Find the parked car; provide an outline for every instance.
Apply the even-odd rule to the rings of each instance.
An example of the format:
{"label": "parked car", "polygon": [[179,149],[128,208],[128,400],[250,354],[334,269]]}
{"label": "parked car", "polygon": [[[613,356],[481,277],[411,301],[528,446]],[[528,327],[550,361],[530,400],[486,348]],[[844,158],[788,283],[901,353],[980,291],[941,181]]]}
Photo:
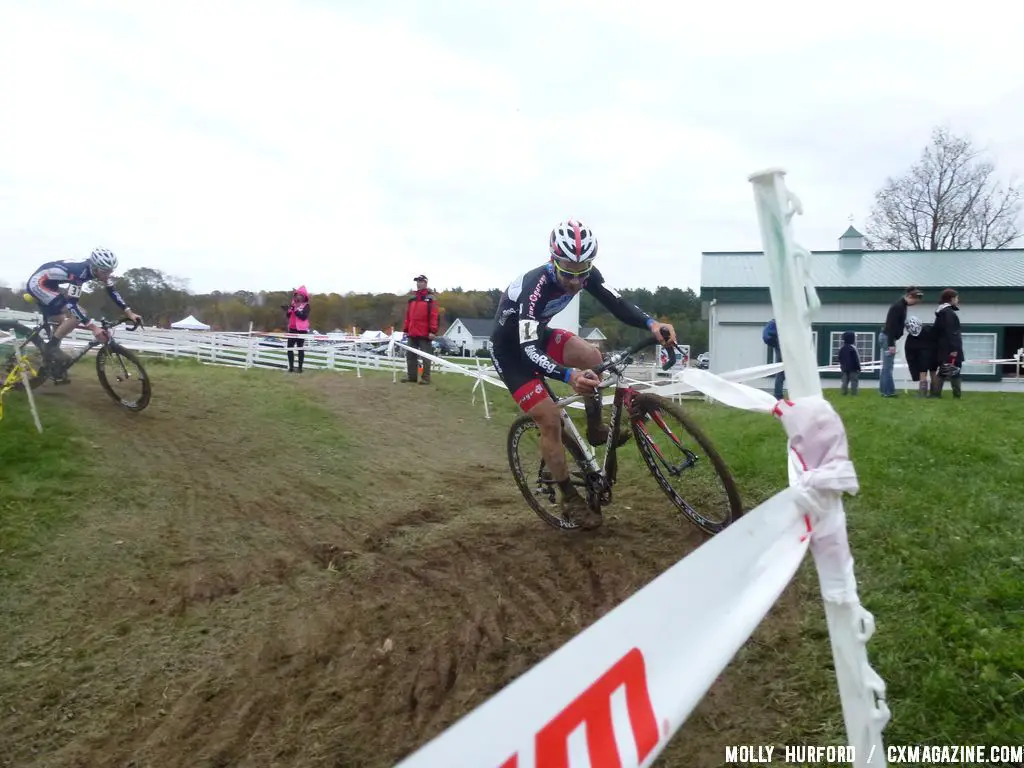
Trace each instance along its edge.
{"label": "parked car", "polygon": [[443,336],[438,336],[432,341],[432,346],[435,351],[445,355],[458,355],[458,349],[451,338]]}
{"label": "parked car", "polygon": [[710,355],[707,351],[699,355],[697,359],[697,367],[700,369],[708,369],[710,365]]}

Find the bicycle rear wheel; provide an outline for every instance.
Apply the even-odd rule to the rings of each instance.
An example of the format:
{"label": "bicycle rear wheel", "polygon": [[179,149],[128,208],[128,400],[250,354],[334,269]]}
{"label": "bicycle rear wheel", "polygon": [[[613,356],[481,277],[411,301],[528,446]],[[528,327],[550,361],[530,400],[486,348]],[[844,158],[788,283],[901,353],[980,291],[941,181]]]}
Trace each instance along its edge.
{"label": "bicycle rear wheel", "polygon": [[[96,356],[97,374],[102,387],[114,401],[131,411],[140,411],[148,406],[151,395],[151,386],[149,378],[141,362],[135,353],[115,343],[110,343],[99,350]],[[134,380],[139,383],[141,390],[137,397],[129,398],[116,393],[113,384],[121,385]]]}
{"label": "bicycle rear wheel", "polygon": [[[703,531],[713,535],[723,530],[743,514],[740,495],[729,469],[710,441],[691,418],[680,406],[657,395],[643,394],[634,398],[631,416],[633,432],[642,457],[663,491],[682,514]],[[707,460],[698,455],[697,451],[703,453]]]}
{"label": "bicycle rear wheel", "polygon": [[[509,465],[518,487],[533,511],[548,525],[563,530],[577,530],[581,527],[579,523],[567,521],[560,514],[560,493],[557,485],[548,471],[540,450],[540,434],[537,425],[528,414],[522,414],[511,425],[507,442]],[[588,498],[585,460],[578,446],[566,437],[563,431],[563,443],[568,450],[569,478],[583,498]]]}
{"label": "bicycle rear wheel", "polygon": [[[20,348],[32,331],[21,324],[13,321],[0,321],[0,336],[12,332],[16,338],[7,344],[0,345],[0,383],[5,380],[10,372],[17,364],[19,355],[27,357],[30,365],[35,374],[29,376],[29,385],[34,391],[47,380],[44,365],[43,341],[37,334],[24,348]],[[24,390],[24,384],[20,377],[13,389],[17,391]]]}

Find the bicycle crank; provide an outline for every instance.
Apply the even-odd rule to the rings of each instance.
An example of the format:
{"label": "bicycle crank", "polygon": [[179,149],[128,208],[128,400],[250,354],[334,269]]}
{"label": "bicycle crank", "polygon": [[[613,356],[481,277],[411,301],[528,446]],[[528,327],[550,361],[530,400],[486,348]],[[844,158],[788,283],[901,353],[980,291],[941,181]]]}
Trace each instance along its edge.
{"label": "bicycle crank", "polygon": [[600,473],[593,472],[587,474],[586,481],[587,497],[589,505],[594,509],[598,510],[603,506],[609,505],[612,500],[612,491],[604,476]]}

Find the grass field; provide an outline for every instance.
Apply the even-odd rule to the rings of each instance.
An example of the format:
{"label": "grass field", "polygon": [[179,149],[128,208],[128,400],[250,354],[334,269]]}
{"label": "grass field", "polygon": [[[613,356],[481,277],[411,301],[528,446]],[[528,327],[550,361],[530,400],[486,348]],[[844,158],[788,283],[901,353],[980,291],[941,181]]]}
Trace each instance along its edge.
{"label": "grass field", "polygon": [[[470,379],[436,374],[433,387],[392,384],[389,374],[314,373],[301,376],[153,361],[154,403],[140,415],[121,413],[84,370],[68,388],[45,387],[38,396],[45,433],[37,436],[21,394],[7,394],[0,429],[0,755],[0,766],[389,766],[516,677],[701,543],[703,537],[676,517],[629,447],[612,515],[594,534],[563,535],[545,526],[527,510],[506,469],[503,438],[515,412],[510,400],[491,388],[492,420],[470,403]],[[965,393],[964,400],[881,399],[869,391],[851,399],[828,393],[846,424],[862,491],[845,502],[861,597],[878,624],[868,658],[886,682],[893,718],[884,735],[888,744],[1021,743],[1024,739],[1024,513],[1020,491],[1024,452],[1018,433],[1019,395]],[[666,751],[661,766],[721,766],[726,744],[824,744],[845,742],[817,580],[810,561]],[[688,402],[734,472],[750,508],[785,485],[784,431],[772,417]]]}

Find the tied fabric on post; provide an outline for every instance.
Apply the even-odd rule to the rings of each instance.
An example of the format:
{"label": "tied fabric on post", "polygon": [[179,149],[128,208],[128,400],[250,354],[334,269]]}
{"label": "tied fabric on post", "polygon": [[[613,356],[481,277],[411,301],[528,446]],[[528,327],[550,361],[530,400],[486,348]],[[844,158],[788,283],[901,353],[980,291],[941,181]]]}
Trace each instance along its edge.
{"label": "tied fabric on post", "polygon": [[855,494],[859,489],[855,471],[849,459],[848,442],[843,423],[829,402],[820,396],[795,400],[781,400],[775,403],[771,413],[780,419],[789,439],[790,450],[795,453],[807,479],[801,483],[809,488],[819,488],[840,492],[845,491]]}
{"label": "tied fabric on post", "polygon": [[854,494],[859,493],[859,485],[854,467],[849,458],[848,442],[843,422],[825,398],[813,397],[796,401],[784,400],[777,403],[772,412],[780,419],[789,439],[791,485],[801,490],[797,501],[808,514],[812,522],[811,548],[816,552],[816,562],[830,563],[830,568],[819,569],[823,599],[840,602],[857,600],[856,584],[853,571],[853,559],[849,549],[845,513],[839,497],[843,492]]}
{"label": "tied fabric on post", "polygon": [[885,700],[886,685],[867,660],[865,647],[875,630],[874,617],[860,604],[841,496],[843,492],[858,493],[859,485],[848,451],[848,440],[841,420],[829,402],[819,396],[792,401],[780,401],[772,411],[782,422],[789,438],[791,485],[800,491],[796,502],[805,509],[812,524],[810,545],[819,579],[822,597],[826,602],[826,618],[833,641],[833,660],[840,683],[841,698],[848,734],[856,744],[877,744],[881,742],[881,732],[892,715]]}

